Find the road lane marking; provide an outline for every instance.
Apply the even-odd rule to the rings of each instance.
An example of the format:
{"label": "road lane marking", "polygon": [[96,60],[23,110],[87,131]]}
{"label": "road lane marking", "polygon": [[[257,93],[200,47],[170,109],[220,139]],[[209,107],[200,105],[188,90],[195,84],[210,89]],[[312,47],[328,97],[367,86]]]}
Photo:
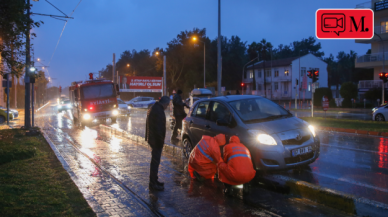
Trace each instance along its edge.
{"label": "road lane marking", "polygon": [[49,100],[46,104],[36,110],[36,112],[37,112],[46,106],[51,102]]}
{"label": "road lane marking", "polygon": [[367,153],[381,154],[388,155],[388,153],[386,152],[381,152],[368,150],[362,149],[353,148],[338,146],[335,145],[321,144],[321,146],[331,147],[333,148],[337,148],[349,150],[358,151],[369,152]]}

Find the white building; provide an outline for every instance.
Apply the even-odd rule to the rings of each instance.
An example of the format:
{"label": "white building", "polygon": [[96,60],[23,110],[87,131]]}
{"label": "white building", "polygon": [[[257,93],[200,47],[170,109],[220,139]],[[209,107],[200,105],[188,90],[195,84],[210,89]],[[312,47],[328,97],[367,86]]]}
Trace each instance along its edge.
{"label": "white building", "polygon": [[[383,72],[383,63],[385,66],[385,72],[388,72],[388,42],[387,44],[388,38],[388,1],[376,0],[371,1],[367,2],[356,5],[356,8],[371,8],[374,12],[374,30],[375,34],[373,38],[369,40],[355,40],[356,43],[371,44],[371,54],[360,55],[356,57],[355,62],[355,68],[374,68],[373,76],[373,80],[363,80],[359,81],[358,89],[359,93],[359,98],[363,100],[365,92],[371,89],[376,88],[382,89],[382,82],[379,78],[379,73]],[[388,86],[388,82],[384,84],[384,89],[387,90]]]}
{"label": "white building", "polygon": [[[307,77],[307,71],[313,69],[319,70],[319,80],[318,78],[319,87],[328,87],[328,82],[327,63],[312,54],[308,54],[300,57],[294,57],[270,61],[261,61],[247,67],[243,76],[244,89],[243,93],[264,96],[273,100],[288,100],[295,99],[297,93],[298,94],[297,99],[311,99],[311,88],[312,79]],[[256,91],[254,91],[253,84],[253,73],[255,73],[256,85]],[[297,80],[299,81],[297,86],[296,84]]]}

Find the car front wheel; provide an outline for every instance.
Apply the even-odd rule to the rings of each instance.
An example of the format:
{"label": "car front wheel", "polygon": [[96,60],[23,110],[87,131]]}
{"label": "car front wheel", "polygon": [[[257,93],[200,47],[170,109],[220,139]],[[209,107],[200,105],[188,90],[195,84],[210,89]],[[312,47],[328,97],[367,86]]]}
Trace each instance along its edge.
{"label": "car front wheel", "polygon": [[183,141],[183,152],[184,156],[188,159],[190,155],[190,154],[194,147],[192,145],[190,140],[186,137]]}
{"label": "car front wheel", "polygon": [[385,121],[385,119],[383,115],[382,114],[378,114],[375,116],[375,120],[378,121]]}

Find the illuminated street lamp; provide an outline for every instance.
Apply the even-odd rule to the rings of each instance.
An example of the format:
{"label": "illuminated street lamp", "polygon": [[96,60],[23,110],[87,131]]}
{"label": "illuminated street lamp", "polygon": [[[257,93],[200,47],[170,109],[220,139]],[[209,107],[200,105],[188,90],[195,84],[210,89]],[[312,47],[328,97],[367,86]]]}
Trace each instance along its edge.
{"label": "illuminated street lamp", "polygon": [[[168,94],[166,92],[166,57],[167,56],[163,55],[163,95],[164,95]],[[157,51],[156,50],[155,55],[159,55],[160,53],[161,52]]]}
{"label": "illuminated street lamp", "polygon": [[205,74],[206,70],[205,65],[206,67],[206,43],[203,41],[196,39],[198,38],[194,36],[193,38],[192,36],[192,40],[194,41],[198,41],[203,43],[204,45],[204,67],[203,65],[204,71],[204,88],[206,88],[206,78]]}
{"label": "illuminated street lamp", "polygon": [[131,64],[127,64],[127,67],[131,66],[129,65]]}

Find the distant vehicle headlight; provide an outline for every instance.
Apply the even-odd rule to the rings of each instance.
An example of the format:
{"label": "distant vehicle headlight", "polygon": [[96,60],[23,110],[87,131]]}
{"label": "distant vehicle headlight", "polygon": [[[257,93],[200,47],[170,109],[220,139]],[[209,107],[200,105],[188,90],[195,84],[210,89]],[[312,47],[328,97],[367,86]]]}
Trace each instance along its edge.
{"label": "distant vehicle headlight", "polygon": [[316,135],[315,130],[315,128],[311,125],[309,125],[308,127],[311,132],[315,138]]}
{"label": "distant vehicle headlight", "polygon": [[250,130],[248,131],[251,135],[255,136],[258,142],[265,145],[277,145],[276,141],[275,140],[272,136],[269,135],[264,133],[260,133],[259,131],[255,130]]}
{"label": "distant vehicle headlight", "polygon": [[60,108],[63,106],[61,105],[56,106],[59,108]]}
{"label": "distant vehicle headlight", "polygon": [[112,114],[114,115],[118,115],[119,114],[118,110],[113,110]]}
{"label": "distant vehicle headlight", "polygon": [[87,120],[91,118],[91,115],[89,114],[84,114],[83,117],[86,121]]}
{"label": "distant vehicle headlight", "polygon": [[67,107],[70,108],[72,107],[71,104],[68,104]]}

